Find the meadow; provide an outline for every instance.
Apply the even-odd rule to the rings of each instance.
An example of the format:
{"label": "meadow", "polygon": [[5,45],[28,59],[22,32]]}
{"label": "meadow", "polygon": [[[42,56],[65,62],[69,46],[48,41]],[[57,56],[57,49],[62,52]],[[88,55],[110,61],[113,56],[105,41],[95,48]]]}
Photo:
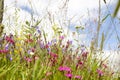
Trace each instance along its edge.
{"label": "meadow", "polygon": [[[79,43],[83,41],[80,38],[81,33],[84,29],[83,25],[74,26],[75,30],[74,32],[69,31],[69,28],[65,28],[71,26],[65,24],[70,24],[70,21],[67,22],[67,20],[62,20],[67,17],[65,16],[64,16],[66,12],[66,8],[67,2],[66,0],[63,7],[59,13],[62,18],[61,22],[58,22],[61,20],[59,20],[55,22],[56,17],[52,17],[58,15],[60,15],[56,14],[52,16],[51,17],[52,13],[46,11],[48,15],[44,15],[44,17],[37,18],[37,21],[31,13],[31,21],[27,20],[22,23],[19,21],[21,16],[19,15],[20,9],[16,8],[14,10],[13,14],[12,18],[14,23],[10,23],[11,19],[3,17],[7,20],[3,20],[4,24],[2,25],[0,24],[1,31],[0,32],[0,80],[120,80],[120,72],[115,70],[114,68],[118,66],[119,68],[119,65],[111,67],[110,63],[108,62],[109,56],[103,56],[106,37],[105,31],[101,32],[101,30],[100,32],[101,26],[111,14],[109,14],[103,17],[101,17],[101,13],[100,2],[99,3],[99,7],[97,21],[94,23],[97,23],[96,30],[96,36],[94,37],[94,41],[89,41],[88,47],[86,44]],[[62,10],[64,15],[62,16],[61,15]],[[62,25],[66,26],[67,27],[61,27]],[[1,26],[3,26],[3,32],[1,27]],[[75,36],[76,40],[72,38]],[[6,13],[5,11],[4,16]],[[65,7],[65,12],[64,10]],[[12,16],[7,16],[10,17]],[[48,20],[49,22],[46,21]],[[14,25],[15,27],[12,26]]]}

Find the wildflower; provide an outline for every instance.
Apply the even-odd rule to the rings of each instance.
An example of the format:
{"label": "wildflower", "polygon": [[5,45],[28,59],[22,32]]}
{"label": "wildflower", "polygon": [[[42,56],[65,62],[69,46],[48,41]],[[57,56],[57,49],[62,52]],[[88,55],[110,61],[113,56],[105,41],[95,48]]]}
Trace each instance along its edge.
{"label": "wildflower", "polygon": [[107,65],[105,64],[102,65],[104,66],[102,67],[107,68]]}
{"label": "wildflower", "polygon": [[67,44],[71,45],[69,44],[72,44],[72,41],[69,41],[68,39]]}
{"label": "wildflower", "polygon": [[82,80],[82,77],[78,75],[73,76],[75,77],[73,78],[78,79]]}
{"label": "wildflower", "polygon": [[39,40],[38,42],[40,46],[41,49],[44,49],[45,48],[44,44],[42,40],[41,41]]}
{"label": "wildflower", "polygon": [[61,66],[57,69],[60,71],[64,71],[71,72],[71,69],[69,67],[65,66]]}
{"label": "wildflower", "polygon": [[14,60],[12,59],[14,58],[10,57],[10,61]]}
{"label": "wildflower", "polygon": [[35,48],[31,48],[31,51],[34,52],[35,52]]}
{"label": "wildflower", "polygon": [[53,38],[52,43],[56,43],[57,41],[58,40],[54,39]]}
{"label": "wildflower", "polygon": [[64,39],[64,36],[61,36],[59,37],[61,41],[62,40]]}
{"label": "wildflower", "polygon": [[37,32],[40,33],[42,32],[38,29]]}
{"label": "wildflower", "polygon": [[76,68],[76,70],[79,66],[82,67],[83,66],[83,62],[81,61],[77,63]]}
{"label": "wildflower", "polygon": [[48,42],[48,46],[51,46],[53,44],[50,42]]}
{"label": "wildflower", "polygon": [[54,53],[51,52],[49,53],[51,57],[56,58],[58,57],[58,55]]}
{"label": "wildflower", "polygon": [[47,48],[47,51],[50,52],[51,50],[51,48]]}
{"label": "wildflower", "polygon": [[2,50],[0,50],[0,53],[7,53],[9,51],[5,49]]}
{"label": "wildflower", "polygon": [[35,60],[38,60],[40,58],[36,56],[35,55]]}
{"label": "wildflower", "polygon": [[49,48],[49,45],[47,44],[46,43],[45,48]]}
{"label": "wildflower", "polygon": [[31,50],[30,55],[34,55],[34,51],[33,53]]}
{"label": "wildflower", "polygon": [[31,51],[31,50],[26,51],[28,52],[29,55]]}
{"label": "wildflower", "polygon": [[84,51],[83,53],[82,51],[82,56],[84,60],[86,60],[88,55],[88,52]]}
{"label": "wildflower", "polygon": [[9,48],[9,44],[6,44],[5,47],[6,50],[10,49]]}
{"label": "wildflower", "polygon": [[99,76],[103,76],[103,74],[104,74],[102,70],[98,69],[97,68],[97,72]]}
{"label": "wildflower", "polygon": [[31,62],[33,60],[30,58],[24,57],[24,58],[27,62]]}
{"label": "wildflower", "polygon": [[67,73],[66,75],[65,73],[65,76],[71,79],[72,78],[72,74],[71,73]]}
{"label": "wildflower", "polygon": [[14,40],[10,39],[9,42],[12,44],[14,44]]}
{"label": "wildflower", "polygon": [[11,40],[10,39],[10,37],[6,36],[5,39],[7,41]]}
{"label": "wildflower", "polygon": [[46,72],[46,76],[48,76],[52,75],[52,72]]}
{"label": "wildflower", "polygon": [[34,41],[32,39],[28,39],[24,41],[27,43],[32,43]]}
{"label": "wildflower", "polygon": [[10,44],[14,44],[14,40],[12,38],[8,36],[6,36],[5,39],[6,41],[12,43]]}

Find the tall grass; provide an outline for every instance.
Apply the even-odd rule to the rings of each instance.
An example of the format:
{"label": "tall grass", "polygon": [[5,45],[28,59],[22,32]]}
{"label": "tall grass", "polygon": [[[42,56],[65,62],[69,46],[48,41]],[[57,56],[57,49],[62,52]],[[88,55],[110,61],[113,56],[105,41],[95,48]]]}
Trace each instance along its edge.
{"label": "tall grass", "polygon": [[[35,22],[32,15],[32,20],[30,21],[26,21],[22,26],[21,34],[19,35],[18,36],[17,32],[14,34],[3,34],[0,38],[0,79],[3,80],[119,80],[119,78],[120,74],[113,71],[107,63],[106,59],[103,60],[101,57],[99,57],[104,46],[104,43],[105,37],[103,32],[102,35],[101,42],[98,42],[99,40],[99,34],[101,26],[101,15],[100,0],[99,1],[99,9],[97,33],[96,41],[92,43],[91,41],[91,46],[90,51],[87,46],[83,45],[79,45],[75,48],[72,46],[74,45],[73,41],[67,38],[68,34],[66,34],[63,27],[56,24],[54,20],[52,20],[49,12],[48,11],[49,19],[49,20],[52,25],[52,30],[54,34],[51,40],[49,40],[45,29],[42,29],[46,26],[40,27],[38,26],[43,23],[41,22],[44,21],[44,18]],[[82,27],[76,26],[76,31],[78,34],[77,44],[79,44],[79,30],[83,29]],[[66,0],[62,8],[65,8],[66,13],[67,3],[70,0]],[[17,23],[17,18],[16,19],[15,18],[16,22]],[[100,47],[98,44],[100,43]],[[17,11],[16,14],[14,15],[17,15]],[[18,23],[16,26],[19,25]],[[67,24],[68,23],[64,24],[67,25]],[[100,50],[97,49],[100,48]],[[93,53],[95,52],[96,54]]]}

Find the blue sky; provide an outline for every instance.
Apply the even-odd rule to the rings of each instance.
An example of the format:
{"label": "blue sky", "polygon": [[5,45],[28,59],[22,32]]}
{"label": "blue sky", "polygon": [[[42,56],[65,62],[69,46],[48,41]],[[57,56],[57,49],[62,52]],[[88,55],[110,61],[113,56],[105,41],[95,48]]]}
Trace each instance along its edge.
{"label": "blue sky", "polygon": [[[85,45],[88,45],[94,36],[95,36],[97,24],[95,21],[97,19],[98,13],[98,0],[79,0],[70,0],[70,3],[69,1],[68,6],[67,17],[64,17],[68,20],[72,18],[71,17],[75,16],[71,22],[69,26],[70,26],[69,30],[72,32],[76,31],[75,30],[75,26],[83,26],[86,28],[82,31],[80,31],[81,35],[83,35],[86,37],[81,37],[81,40],[83,40]],[[5,2],[6,6],[10,6],[19,8],[21,13],[20,14],[23,19],[24,20],[30,18],[31,13],[33,13],[33,15],[41,17],[46,14],[46,9],[53,14],[57,13],[58,12],[60,7],[61,7],[63,2],[60,0],[58,0],[56,3],[56,0],[21,0],[19,1],[17,0],[17,5],[14,5],[14,1],[16,0],[6,0]],[[120,20],[116,18],[114,19],[109,15],[103,23],[101,27],[102,27],[100,31],[100,37],[103,32],[105,35],[107,31],[111,32],[107,35],[111,37],[105,41],[105,48],[103,49],[110,49],[109,46],[113,49],[116,49],[118,45],[118,42],[116,38],[116,32],[117,32],[119,37],[120,37]],[[115,3],[116,5],[117,0],[106,0],[107,2],[106,6],[102,0],[101,3],[101,9],[102,11],[101,16],[102,16],[101,20],[108,14],[113,13],[115,8]],[[62,21],[61,20],[65,18],[60,16],[64,16],[64,12],[63,14],[62,12],[57,15],[55,15],[57,19],[56,18],[56,22],[58,18],[62,24]],[[10,11],[10,10],[8,11],[12,13],[14,11]],[[118,14],[119,19],[120,18],[120,14]],[[115,26],[117,31],[115,32]],[[32,3],[32,9],[31,7],[30,3],[31,5]],[[88,16],[88,12],[89,10],[89,14]],[[21,18],[20,20],[22,20]]]}

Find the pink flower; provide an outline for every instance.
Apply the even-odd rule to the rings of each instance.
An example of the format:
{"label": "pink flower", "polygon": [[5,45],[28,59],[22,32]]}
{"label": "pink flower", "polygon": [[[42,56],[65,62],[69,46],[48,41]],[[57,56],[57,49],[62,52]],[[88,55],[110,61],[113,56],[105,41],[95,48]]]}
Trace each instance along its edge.
{"label": "pink flower", "polygon": [[40,58],[36,56],[35,55],[35,60],[38,60]]}
{"label": "pink flower", "polygon": [[31,62],[33,60],[30,58],[24,57],[24,58],[27,62]]}
{"label": "pink flower", "polygon": [[64,39],[64,36],[61,36],[59,37],[61,41],[62,40]]}
{"label": "pink flower", "polygon": [[78,75],[74,76],[75,79],[79,79],[82,80],[82,77]]}
{"label": "pink flower", "polygon": [[61,66],[57,69],[59,69],[59,71],[64,71],[71,72],[71,69],[69,67],[65,66]]}
{"label": "pink flower", "polygon": [[72,78],[72,74],[71,73],[67,73],[66,75],[65,73],[65,76],[71,79]]}
{"label": "pink flower", "polygon": [[99,76],[103,76],[103,74],[104,74],[102,70],[98,69],[97,68],[97,72]]}

